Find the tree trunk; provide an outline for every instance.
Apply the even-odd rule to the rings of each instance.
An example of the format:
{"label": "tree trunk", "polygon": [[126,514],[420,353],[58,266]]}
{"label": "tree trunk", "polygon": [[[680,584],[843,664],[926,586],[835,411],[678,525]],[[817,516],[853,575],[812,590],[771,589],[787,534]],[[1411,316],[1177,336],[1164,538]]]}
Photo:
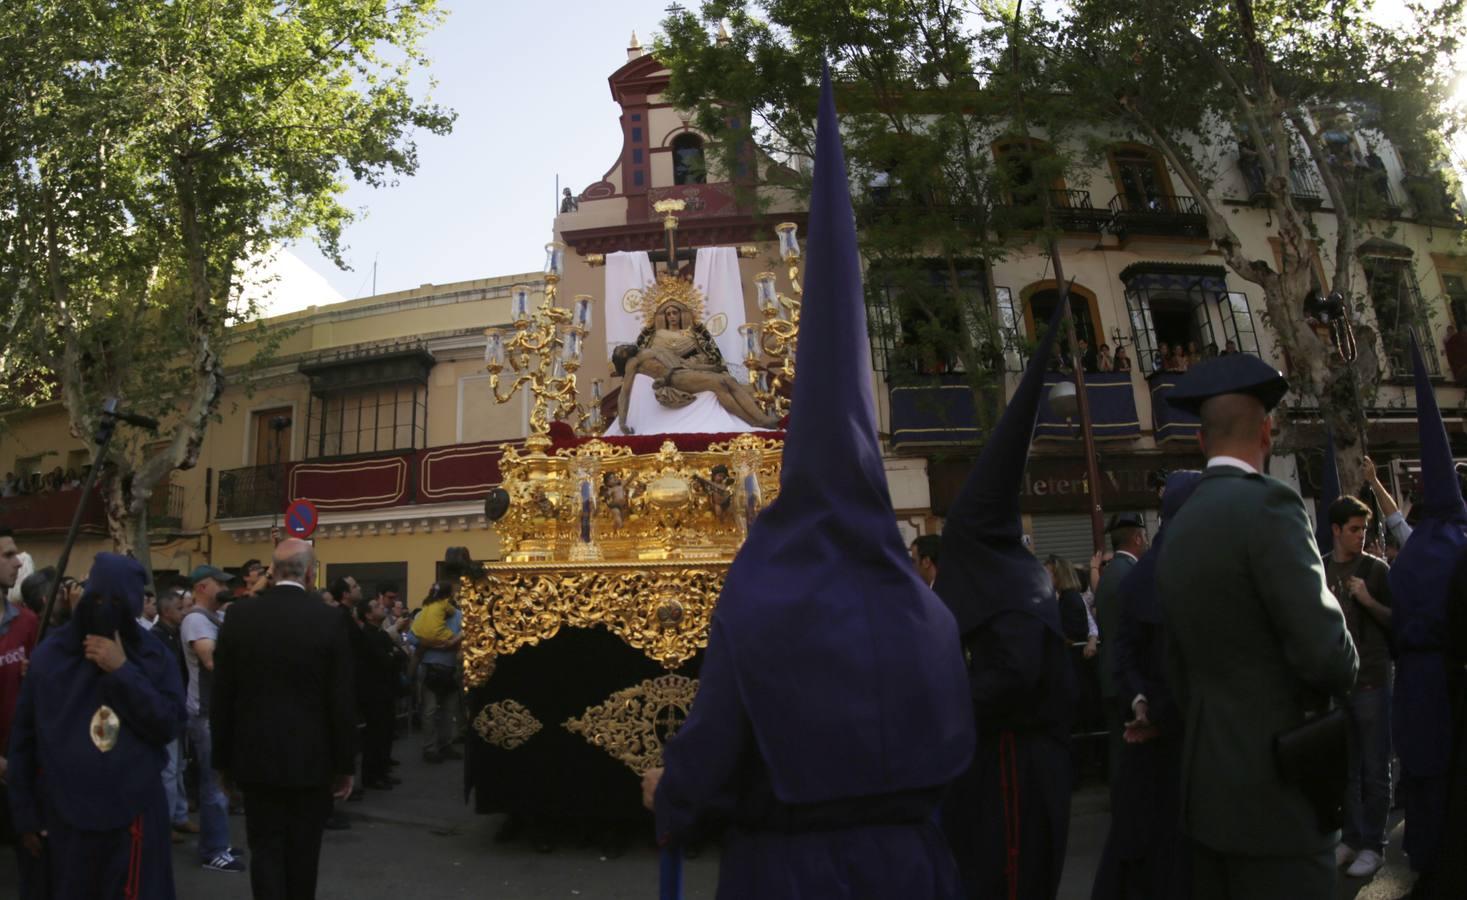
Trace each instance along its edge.
{"label": "tree trunk", "polygon": [[135,535],[124,489],[125,476],[121,468],[112,468],[105,476],[103,499],[107,519],[109,535],[112,539],[114,552],[125,554],[135,554]]}

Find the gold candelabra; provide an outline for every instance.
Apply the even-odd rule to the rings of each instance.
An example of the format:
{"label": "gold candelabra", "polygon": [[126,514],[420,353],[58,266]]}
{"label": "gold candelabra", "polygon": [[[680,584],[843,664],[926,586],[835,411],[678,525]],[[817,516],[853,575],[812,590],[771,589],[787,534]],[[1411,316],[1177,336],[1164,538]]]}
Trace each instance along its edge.
{"label": "gold candelabra", "polygon": [[802,288],[799,278],[800,251],[794,222],[785,222],[776,227],[781,258],[788,266],[790,296],[777,290],[775,272],[763,272],[756,276],[757,300],[762,322],[744,324],[738,329],[744,340],[745,360],[750,382],[758,401],[775,415],[782,416],[788,412],[790,403],[786,395],[795,378],[795,360],[799,334]]}
{"label": "gold candelabra", "polygon": [[[559,283],[564,272],[565,245],[557,241],[546,244],[545,291],[543,303],[532,310],[529,285],[514,285],[511,295],[512,330],[506,339],[503,329],[486,329],[485,361],[494,398],[499,404],[508,403],[523,386],[535,397],[530,417],[531,433],[525,442],[528,449],[542,453],[550,447],[550,422],[575,416],[575,427],[582,430],[588,420],[599,419],[600,381],[593,383],[593,401],[589,408],[577,403],[577,374],[592,316],[590,295],[577,295],[571,308],[556,307]],[[506,391],[501,391],[501,374],[507,363],[516,375]]]}

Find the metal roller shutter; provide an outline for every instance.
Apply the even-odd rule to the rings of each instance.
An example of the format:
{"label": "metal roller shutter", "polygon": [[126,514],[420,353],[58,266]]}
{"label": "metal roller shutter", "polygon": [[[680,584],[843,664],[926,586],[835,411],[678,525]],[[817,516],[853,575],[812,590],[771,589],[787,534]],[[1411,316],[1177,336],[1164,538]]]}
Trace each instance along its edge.
{"label": "metal roller shutter", "polygon": [[1035,554],[1042,560],[1053,554],[1059,555],[1075,565],[1084,566],[1093,554],[1092,543],[1091,520],[1087,514],[1035,514],[1032,519]]}
{"label": "metal roller shutter", "polygon": [[[1086,567],[1093,554],[1093,547],[1090,516],[1082,514],[1036,514],[1031,517],[1036,554],[1041,560],[1051,554],[1057,554],[1079,567]],[[1148,510],[1143,513],[1150,534],[1155,535],[1157,524],[1156,512]],[[1107,521],[1116,510],[1106,510]],[[1107,536],[1105,549],[1109,550],[1109,540]]]}

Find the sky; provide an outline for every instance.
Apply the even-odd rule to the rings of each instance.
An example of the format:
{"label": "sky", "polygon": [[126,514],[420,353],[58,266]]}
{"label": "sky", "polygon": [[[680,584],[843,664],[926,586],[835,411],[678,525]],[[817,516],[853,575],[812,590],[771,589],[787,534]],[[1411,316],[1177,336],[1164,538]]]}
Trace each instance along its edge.
{"label": "sky", "polygon": [[459,112],[454,130],[449,136],[418,135],[419,171],[393,187],[375,189],[353,183],[343,200],[360,218],[345,232],[346,258],[353,271],[342,271],[308,243],[294,245],[289,251],[328,282],[339,297],[301,298],[298,306],[373,295],[373,261],[377,263],[376,294],[462,280],[539,271],[543,263],[543,246],[550,238],[556,206],[556,178],[577,193],[603,176],[620,152],[619,108],[611,98],[607,77],[627,61],[626,50],[633,29],[648,48],[671,0],[563,0],[555,5],[494,0],[443,0],[448,19],[427,38],[433,100]]}

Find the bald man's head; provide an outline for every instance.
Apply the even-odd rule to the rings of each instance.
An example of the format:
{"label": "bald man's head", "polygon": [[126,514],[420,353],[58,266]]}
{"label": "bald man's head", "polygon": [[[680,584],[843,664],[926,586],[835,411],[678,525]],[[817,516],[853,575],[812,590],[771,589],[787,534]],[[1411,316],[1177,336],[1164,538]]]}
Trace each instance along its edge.
{"label": "bald man's head", "polygon": [[1201,423],[1201,441],[1204,452],[1209,458],[1221,455],[1233,456],[1249,462],[1261,469],[1261,460],[1268,455],[1272,439],[1269,415],[1262,401],[1250,394],[1230,393],[1211,397],[1202,403],[1199,411]]}
{"label": "bald man's head", "polygon": [[306,577],[313,567],[314,558],[312,545],[304,540],[290,538],[281,542],[275,547],[272,558],[272,569],[275,581],[292,581],[306,585]]}

